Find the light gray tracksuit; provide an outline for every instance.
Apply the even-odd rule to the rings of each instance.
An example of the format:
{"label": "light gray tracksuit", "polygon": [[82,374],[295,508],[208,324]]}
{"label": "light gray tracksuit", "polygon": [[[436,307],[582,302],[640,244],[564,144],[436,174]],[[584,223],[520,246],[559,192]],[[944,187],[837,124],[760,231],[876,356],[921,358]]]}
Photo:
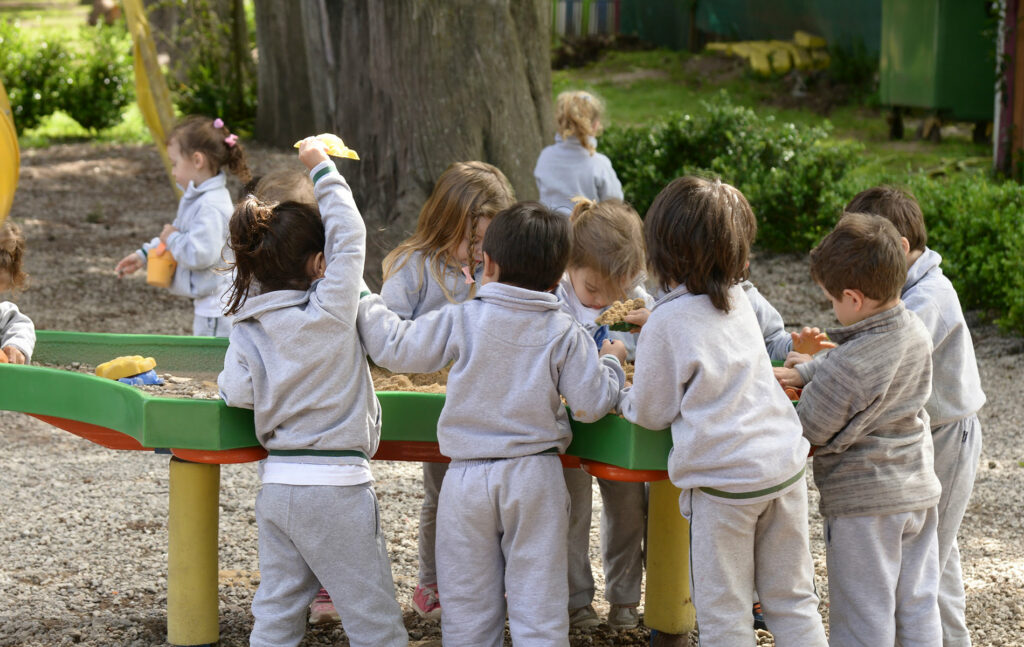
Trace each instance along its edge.
{"label": "light gray tracksuit", "polygon": [[566,536],[569,504],[558,454],[564,452],[572,437],[562,394],[577,420],[598,420],[614,406],[625,377],[615,357],[597,358],[592,338],[563,311],[554,295],[491,282],[479,288],[476,299],[404,321],[386,309],[380,296],[366,296],[359,305],[359,332],[369,356],[379,365],[396,372],[433,372],[451,363],[445,404],[437,422],[440,451],[453,460],[442,484],[438,509],[437,567],[445,645],[501,647],[506,597],[511,637],[516,644],[566,647],[568,643]]}
{"label": "light gray tracksuit", "polygon": [[771,359],[777,361],[783,361],[792,349],[792,336],[784,329],[784,322],[781,315],[750,281],[743,281],[741,285],[753,308],[762,332],[764,343]]}
{"label": "light gray tracksuit", "polygon": [[[612,198],[623,199],[622,187],[608,157],[598,152],[590,153],[575,136],[564,138],[556,134],[555,143],[542,150],[535,165],[534,174],[539,193],[539,201],[558,213],[570,215],[574,207],[573,198],[580,196],[596,201]],[[592,139],[593,145],[597,144],[596,139]]]}
{"label": "light gray tracksuit", "polygon": [[692,590],[702,647],[753,644],[755,639],[750,614],[755,586],[777,645],[824,646],[826,642],[813,583],[813,568],[808,541],[805,469],[808,447],[792,405],[776,382],[753,308],[738,284],[729,290],[731,309],[726,313],[714,307],[708,295],[694,295],[682,284],[658,300],[638,339],[635,383],[623,392],[620,409],[627,420],[651,429],[672,428],[673,446],[669,458],[669,478],[681,489],[680,510],[690,521]]}
{"label": "light gray tracksuit", "polygon": [[941,255],[927,248],[908,270],[907,279],[902,291],[902,298],[908,309],[917,314],[930,334],[933,346],[932,393],[925,407],[929,415],[934,449],[935,472],[942,486],[942,493],[938,506],[938,542],[940,574],[939,603],[944,647],[970,647],[971,641],[965,618],[965,598],[957,539],[957,533],[971,496],[982,445],[981,429],[977,413],[985,403],[972,340],[955,290],[940,268]]}
{"label": "light gray tracksuit", "polygon": [[[403,319],[415,319],[422,314],[439,309],[450,303],[461,303],[470,298],[476,284],[468,284],[460,269],[443,264],[436,268],[434,260],[417,251],[411,253],[400,267],[383,282],[380,294],[389,309]],[[437,579],[435,554],[437,505],[441,484],[448,467],[447,463],[422,463],[424,495],[420,510],[418,533],[418,545],[419,563],[418,582],[422,585],[436,585]],[[478,267],[476,281],[481,277],[483,267]]]}
{"label": "light gray tracksuit", "polygon": [[[177,264],[172,284],[169,289],[172,294],[193,299],[195,311],[194,334],[209,333],[209,323],[200,319],[224,318],[221,297],[231,288],[232,276],[230,271],[231,252],[227,244],[229,223],[234,207],[226,182],[226,174],[221,172],[197,186],[191,182],[184,188],[173,224],[179,231],[172,233],[167,240],[167,248],[172,254]],[[136,252],[145,262],[151,250],[160,244],[159,237],[155,237]],[[228,336],[231,326],[217,324],[215,331],[218,336]]]}
{"label": "light gray tracksuit", "polygon": [[[605,577],[605,596],[610,604],[639,604],[641,594],[643,567],[642,544],[645,532],[646,502],[646,484],[598,479],[603,505],[601,520],[601,548]],[[592,513],[592,478],[584,469],[573,468],[563,470],[571,502],[568,543],[569,565],[569,611],[592,604],[595,592],[590,555],[590,533]],[[573,317],[592,336],[598,327],[594,320],[604,309],[587,308],[580,303],[567,273],[553,292],[562,304],[562,309]],[[635,333],[612,331],[608,337],[625,342],[631,356],[635,353]],[[654,302],[642,287],[634,287],[627,296],[631,299],[642,297],[649,308]]]}
{"label": "light gray tracksuit", "polygon": [[813,459],[814,479],[820,493],[820,506],[824,522],[830,601],[830,646],[899,644],[903,647],[933,647],[941,642],[937,595],[939,577],[935,511],[941,488],[933,467],[933,449],[925,406],[931,391],[931,341],[921,320],[900,303],[852,325],[828,330],[829,338],[839,345],[815,365],[813,379],[805,385],[797,409],[805,436],[817,449]]}
{"label": "light gray tracksuit", "polygon": [[26,356],[26,363],[30,363],[36,341],[35,328],[33,323],[29,317],[20,312],[16,304],[4,300],[0,305],[0,350],[9,345],[17,348]]}
{"label": "light gray tracksuit", "polygon": [[279,290],[250,296],[235,318],[223,370],[218,379],[221,396],[227,405],[253,409],[257,439],[272,454],[261,465],[262,487],[256,503],[262,581],[251,605],[255,621],[249,644],[260,647],[298,645],[305,631],[306,609],[322,584],[333,600],[352,646],[405,646],[408,640],[396,596],[367,459],[376,452],[380,435],[380,410],[355,324],[365,253],[365,228],[345,179],[326,161],[310,172],[316,180],[315,193],[325,226],[327,273],[307,290]]}

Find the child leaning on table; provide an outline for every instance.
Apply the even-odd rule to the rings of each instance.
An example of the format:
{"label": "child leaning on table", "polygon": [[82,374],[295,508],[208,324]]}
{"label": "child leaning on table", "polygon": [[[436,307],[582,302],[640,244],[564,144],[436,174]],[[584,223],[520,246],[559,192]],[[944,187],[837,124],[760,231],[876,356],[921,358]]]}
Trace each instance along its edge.
{"label": "child leaning on table", "polygon": [[[383,282],[380,295],[389,309],[403,319],[414,319],[451,303],[460,303],[474,298],[482,269],[482,241],[493,215],[514,203],[514,192],[505,175],[493,165],[478,161],[452,163],[440,176],[420,212],[415,232],[385,257],[383,264]],[[413,608],[422,618],[439,619],[441,615],[441,600],[438,589],[435,554],[437,502],[441,484],[448,464],[426,462],[422,464],[424,495],[420,510],[418,537],[419,557],[418,582],[412,598]]]}
{"label": "child leaning on table", "polygon": [[922,320],[932,340],[932,393],[925,407],[929,415],[934,454],[934,469],[943,489],[938,506],[939,605],[944,647],[969,647],[971,641],[965,618],[965,595],[956,535],[971,497],[982,445],[981,428],[977,413],[985,402],[971,336],[953,285],[940,269],[941,255],[927,247],[927,235],[923,214],[913,194],[894,187],[878,186],[859,193],[845,209],[849,212],[871,213],[890,220],[905,242],[908,270],[900,293],[904,304]]}
{"label": "child leaning on table", "polygon": [[940,498],[940,485],[933,468],[933,449],[926,408],[931,388],[931,342],[924,324],[899,299],[906,276],[906,259],[898,231],[889,221],[874,215],[847,213],[811,253],[810,273],[831,303],[841,327],[827,330],[837,347],[824,356],[791,368],[774,369],[784,385],[804,386],[797,408],[805,437],[817,447],[812,463],[824,528],[829,587],[831,646],[870,645],[934,646],[943,644],[937,600],[939,582],[936,505]]}
{"label": "child leaning on table", "polygon": [[[641,220],[633,208],[618,198],[596,202],[578,197],[571,218],[571,252],[567,268],[554,292],[564,309],[592,335],[600,328],[594,320],[615,301],[640,298],[649,306],[651,298],[642,287],[645,263]],[[645,485],[598,478],[603,504],[601,522],[601,547],[605,578],[605,596],[610,605],[608,624],[615,629],[634,628],[639,622],[637,607],[640,600],[643,569],[642,543],[645,531]],[[569,612],[571,627],[586,628],[596,626],[600,622],[592,604],[595,593],[590,554],[590,532],[592,512],[592,477],[581,468],[565,468],[564,474],[571,501],[569,531]],[[629,354],[635,346],[635,333],[610,331],[607,338],[623,340]],[[641,325],[647,313],[634,311],[631,320]]]}
{"label": "child leaning on table", "polygon": [[[0,304],[0,363],[29,364],[36,341],[35,328],[30,318],[20,312],[16,304],[3,300]],[[0,292],[15,291],[23,286],[28,276],[22,269],[22,265],[25,248],[25,241],[19,226],[7,219],[0,227]]]}
{"label": "child leaning on table", "polygon": [[261,487],[256,503],[261,581],[252,603],[254,625],[249,644],[261,647],[299,645],[305,631],[306,609],[322,584],[332,596],[351,644],[366,647],[406,645],[408,639],[395,593],[368,458],[376,452],[380,434],[380,410],[355,324],[365,253],[365,228],[346,181],[328,159],[322,143],[309,137],[300,145],[299,158],[310,170],[320,211],[299,202],[265,203],[253,196],[240,202],[230,222],[230,243],[236,262],[229,312],[235,316],[223,370],[218,379],[221,395],[227,405],[253,409],[257,438],[270,454],[260,465]]}
{"label": "child leaning on table", "polygon": [[436,551],[439,585],[444,595],[442,628],[445,645],[501,645],[506,608],[514,644],[568,646],[567,534],[569,501],[559,457],[572,438],[562,394],[577,419],[592,422],[613,408],[625,378],[620,363],[626,352],[621,342],[606,342],[599,357],[592,338],[564,312],[552,291],[564,271],[569,253],[569,221],[538,203],[518,203],[495,215],[483,240],[484,268],[476,298],[459,305],[449,305],[413,320],[402,320],[375,294],[360,301],[359,332],[368,353],[375,363],[397,372],[433,372],[451,363],[445,403],[438,422],[439,451],[452,459],[442,484],[438,506]]}
{"label": "child leaning on table", "polygon": [[226,183],[225,168],[246,182],[250,177],[244,150],[236,135],[229,132],[222,120],[192,115],[175,127],[168,138],[167,147],[174,179],[183,192],[173,224],[166,224],[160,234],[120,261],[115,269],[119,277],[132,273],[147,266],[148,257],[162,243],[172,255],[177,264],[170,290],[171,294],[192,298],[194,308],[193,335],[227,337],[230,332],[230,319],[224,316],[224,296],[231,286],[231,278],[225,256],[227,251],[228,223],[234,207]]}
{"label": "child leaning on table", "polygon": [[649,429],[671,428],[673,441],[668,467],[670,480],[681,489],[680,509],[691,525],[692,592],[702,647],[749,645],[755,641],[751,615],[755,586],[777,645],[800,647],[827,645],[814,589],[807,521],[807,490],[804,472],[809,448],[792,405],[775,380],[757,320],[740,284],[746,277],[749,249],[757,228],[747,199],[736,188],[718,181],[686,176],[670,183],[655,199],[645,217],[644,230],[649,269],[667,293],[656,301],[638,339],[633,385],[625,390],[619,407],[626,419]]}

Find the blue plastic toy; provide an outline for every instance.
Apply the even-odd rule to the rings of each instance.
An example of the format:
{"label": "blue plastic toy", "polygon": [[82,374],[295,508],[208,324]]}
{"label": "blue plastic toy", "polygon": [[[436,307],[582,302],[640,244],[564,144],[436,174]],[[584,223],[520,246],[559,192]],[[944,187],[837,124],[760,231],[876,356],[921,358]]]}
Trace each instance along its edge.
{"label": "blue plastic toy", "polygon": [[600,349],[604,341],[609,338],[609,325],[602,325],[593,333],[593,337],[597,345],[598,349]]}
{"label": "blue plastic toy", "polygon": [[154,369],[151,369],[145,372],[131,376],[119,378],[118,381],[132,386],[151,385],[162,385],[165,383],[163,379],[159,378]]}

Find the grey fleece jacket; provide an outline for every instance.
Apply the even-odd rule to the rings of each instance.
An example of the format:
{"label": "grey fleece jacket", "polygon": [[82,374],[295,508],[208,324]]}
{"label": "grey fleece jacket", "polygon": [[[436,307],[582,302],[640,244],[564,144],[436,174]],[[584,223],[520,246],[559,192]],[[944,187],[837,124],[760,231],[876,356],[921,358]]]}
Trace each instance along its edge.
{"label": "grey fleece jacket", "polygon": [[4,300],[0,305],[0,349],[9,345],[17,348],[26,356],[26,363],[30,362],[36,341],[35,328],[30,318],[20,312],[16,304]]}
{"label": "grey fleece jacket", "polygon": [[[662,429],[671,425],[673,445],[669,458],[669,478],[680,489],[707,488],[726,503],[749,503],[773,498],[795,483],[793,477],[803,472],[809,447],[790,401],[776,382],[753,309],[739,284],[729,289],[731,308],[728,314],[714,307],[708,295],[693,295],[682,284],[658,300],[639,336],[633,385],[625,390],[619,407],[626,419],[649,429]],[[746,495],[736,499],[722,493]]]}
{"label": "grey fleece jacket", "polygon": [[440,452],[454,460],[512,458],[536,454],[555,449],[562,454],[571,440],[568,416],[559,395],[564,396],[576,419],[589,422],[601,418],[615,405],[625,377],[616,358],[596,355],[592,338],[562,310],[554,295],[499,283],[489,283],[480,287],[476,298],[461,305],[450,305],[412,320],[403,320],[387,309],[379,295],[369,295],[359,305],[359,334],[373,362],[395,372],[434,372],[454,361],[449,374],[445,404],[437,424]]}
{"label": "grey fleece jacket", "polygon": [[743,281],[741,285],[753,308],[762,332],[764,343],[771,359],[780,361],[785,359],[792,347],[792,336],[784,329],[784,322],[781,315],[750,281]]}
{"label": "grey fleece jacket", "polygon": [[929,508],[939,502],[940,485],[933,468],[933,448],[925,406],[931,390],[931,341],[920,319],[900,304],[852,325],[828,330],[829,338],[839,345],[817,364],[813,380],[805,385],[797,409],[806,438],[817,447],[813,460],[814,480],[821,494],[820,507],[823,516],[886,515]]}
{"label": "grey fleece jacket", "polygon": [[986,398],[982,389],[970,331],[967,326],[956,291],[940,269],[941,255],[927,248],[923,254],[908,268],[907,279],[902,291],[902,298],[907,308],[919,317],[930,335],[933,347],[932,393],[926,407],[933,427],[950,423],[974,414],[984,405]]}
{"label": "grey fleece jacket", "polygon": [[563,138],[557,134],[554,144],[543,149],[538,158],[534,171],[539,193],[539,201],[555,211],[569,216],[574,208],[573,197],[581,196],[596,201],[612,198],[623,198],[622,186],[607,156],[597,152],[591,154],[576,137]]}
{"label": "grey fleece jacket", "polygon": [[[190,182],[180,200],[173,226],[179,230],[168,237],[167,245],[177,264],[172,284],[169,289],[172,294],[193,298],[223,294],[230,288],[232,280],[230,272],[224,271],[229,268],[230,250],[227,246],[228,224],[233,212],[233,203],[226,185],[226,174],[222,171],[197,186]],[[151,249],[159,245],[159,236],[142,245],[138,253],[145,261]]]}
{"label": "grey fleece jacket", "polygon": [[[331,171],[316,182],[315,193],[325,227],[326,274],[305,290],[279,290],[249,297],[235,318],[223,369],[218,379],[221,395],[227,405],[253,409],[257,439],[268,450],[357,450],[371,458],[377,449],[380,432],[380,409],[355,324],[365,255],[365,227],[345,179],[326,161],[312,170],[311,177],[326,167]],[[316,457],[316,463],[347,463],[346,457]]]}
{"label": "grey fleece jacket", "polygon": [[[464,276],[459,269],[448,267],[441,277],[443,285],[436,280],[431,272],[429,260],[420,252],[412,252],[401,267],[384,281],[380,294],[389,309],[403,319],[415,319],[422,314],[437,310],[450,303],[461,303],[470,298],[472,287],[478,284],[467,284]],[[481,265],[475,278],[478,282],[483,271]],[[444,292],[451,296],[452,301]]]}

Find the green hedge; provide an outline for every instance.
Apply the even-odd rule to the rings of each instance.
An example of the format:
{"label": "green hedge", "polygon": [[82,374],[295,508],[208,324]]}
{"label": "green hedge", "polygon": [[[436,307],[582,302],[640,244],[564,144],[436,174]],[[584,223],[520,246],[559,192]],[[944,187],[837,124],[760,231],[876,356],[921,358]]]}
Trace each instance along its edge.
{"label": "green hedge", "polygon": [[823,207],[835,202],[835,188],[854,164],[862,147],[854,142],[830,138],[831,126],[807,127],[778,122],[771,116],[760,116],[748,108],[734,105],[724,92],[716,103],[704,103],[705,113],[696,116],[677,114],[648,127],[609,128],[600,141],[600,150],[609,157],[622,183],[626,198],[643,214],[661,189],[674,178],[688,174],[714,174],[740,189],[751,203],[759,224],[758,243],[763,247],[777,251],[796,251],[808,249],[832,226],[835,217]]}

